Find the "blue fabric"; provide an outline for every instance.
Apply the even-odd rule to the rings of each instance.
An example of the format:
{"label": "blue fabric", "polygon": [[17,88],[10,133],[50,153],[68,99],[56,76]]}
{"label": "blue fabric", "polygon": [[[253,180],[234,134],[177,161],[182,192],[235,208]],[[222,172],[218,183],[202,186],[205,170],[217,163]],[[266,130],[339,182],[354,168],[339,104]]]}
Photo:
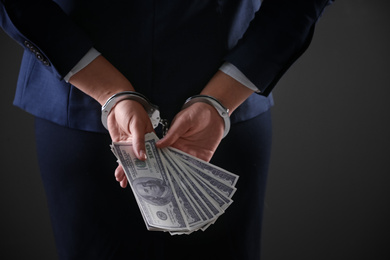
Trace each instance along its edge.
{"label": "blue fabric", "polygon": [[[0,0],[1,27],[13,38],[25,48],[26,53],[23,59],[14,104],[38,117],[44,118],[61,125],[86,131],[106,132],[100,122],[100,107],[97,102],[61,80],[84,55],[93,46],[128,78],[136,90],[148,97],[154,103],[159,106],[163,117],[172,119],[187,98],[199,93],[225,60],[229,61],[241,71],[267,96],[280,77],[308,46],[316,21],[329,0],[281,0],[265,1],[260,5],[260,1],[250,0],[183,1],[177,0],[155,1],[151,0],[131,1],[91,0],[87,1],[67,0],[39,0],[35,1],[23,0]],[[266,111],[272,104],[272,100],[255,94],[237,110],[232,118],[233,122],[247,120]]]}
{"label": "blue fabric", "polygon": [[154,259],[167,260],[186,259],[191,260],[208,259],[241,260],[258,260],[261,252],[260,244],[264,197],[270,155],[271,139],[271,113],[267,111],[261,115],[249,120],[232,125],[229,135],[222,141],[213,158],[212,163],[236,174],[240,175],[237,185],[237,190],[233,197],[234,201],[220,218],[204,232],[198,231],[190,235],[172,236],[167,233],[147,231],[142,217],[130,188],[124,189],[120,188],[113,175],[116,165],[115,158],[108,148],[110,141],[109,135],[71,129],[38,118],[35,123],[38,159],[49,208],[55,238],[60,260],[71,259],[80,259],[87,260],[126,259],[149,260]]}
{"label": "blue fabric", "polygon": [[[14,104],[36,116],[36,133],[38,157],[60,259],[129,259],[131,255],[135,259],[201,259],[250,260],[259,258],[261,225],[265,188],[271,145],[271,125],[269,108],[273,103],[270,93],[280,77],[309,45],[316,21],[330,0],[264,0],[258,12],[260,1],[246,0],[185,1],[181,0],[138,0],[132,1],[110,0],[0,0],[0,25],[8,34],[25,48]],[[171,120],[188,97],[198,94],[225,61],[229,61],[242,72],[262,91],[262,95],[254,94],[237,109],[231,117],[233,122],[229,135],[223,139],[211,162],[240,176],[233,204],[221,218],[205,232],[197,232],[189,236],[175,237],[159,232],[147,232],[131,191],[120,189],[113,176],[115,159],[108,149],[109,137],[100,122],[100,104],[62,79],[92,46],[96,49],[126,76],[137,90],[160,107],[162,117]]]}

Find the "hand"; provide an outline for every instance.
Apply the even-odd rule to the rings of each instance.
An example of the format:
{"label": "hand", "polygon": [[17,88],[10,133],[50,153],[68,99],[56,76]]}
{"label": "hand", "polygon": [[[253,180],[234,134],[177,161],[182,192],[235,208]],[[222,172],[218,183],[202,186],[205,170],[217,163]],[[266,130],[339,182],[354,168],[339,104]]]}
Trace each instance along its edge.
{"label": "hand", "polygon": [[108,117],[107,122],[108,128],[111,138],[113,142],[126,141],[132,142],[133,146],[134,152],[138,159],[142,160],[146,160],[145,145],[145,134],[153,131],[153,127],[150,120],[148,115],[142,105],[136,101],[132,100],[121,100],[112,110]]}
{"label": "hand", "polygon": [[223,137],[224,129],[224,122],[214,107],[205,103],[199,102],[193,104],[176,115],[172,123],[172,125],[165,137],[156,143],[157,147],[160,148],[171,146],[196,157],[209,162]]}
{"label": "hand", "polygon": [[[113,142],[126,141],[131,141],[133,144],[133,148],[136,155],[139,160],[146,160],[145,145],[145,134],[153,131],[153,127],[148,115],[142,105],[136,101],[132,100],[122,100],[112,109],[107,122],[110,135]],[[121,165],[119,165],[115,172],[115,176],[121,187],[125,188],[127,185],[127,179]]]}
{"label": "hand", "polygon": [[[98,101],[102,105],[106,102],[109,97],[116,93],[129,90],[134,91],[132,84],[106,59],[102,56],[99,56],[85,67],[70,78],[69,82],[85,93]],[[132,141],[134,144],[134,152],[141,161],[146,159],[144,144],[144,135],[148,132],[153,131],[149,118],[142,105],[135,101],[123,100],[114,107],[108,117],[108,128],[113,141]]]}
{"label": "hand", "polygon": [[[191,105],[191,106],[177,114],[167,135],[157,143],[158,147],[172,146],[183,151],[206,161],[210,160],[217,148],[223,136],[224,128],[224,121],[213,106],[199,102]],[[254,92],[231,77],[221,71],[217,72],[204,88],[200,94],[212,96],[221,102],[225,107],[229,109],[229,115]]]}
{"label": "hand", "polygon": [[[146,133],[154,131],[148,115],[141,104],[133,100],[122,100],[112,109],[107,119],[108,128],[112,141],[131,141],[134,145],[134,151],[138,159],[142,160],[146,160],[145,145],[144,137]],[[119,71],[106,59],[102,56],[99,56],[85,67],[70,78],[69,82],[96,100],[102,105],[114,94],[124,91],[134,91],[133,86],[123,74]],[[116,176],[122,187],[126,187],[127,183],[122,167],[119,166],[116,171]]]}
{"label": "hand", "polygon": [[[206,161],[210,161],[223,136],[224,130],[224,122],[214,107],[205,103],[198,102],[193,104],[184,110],[177,114],[172,123],[172,125],[165,137],[156,143],[157,147],[160,148],[171,146],[197,157]],[[125,188],[127,185],[127,179],[122,167],[118,166],[115,172],[115,176],[121,187]],[[126,133],[122,138],[127,138]]]}

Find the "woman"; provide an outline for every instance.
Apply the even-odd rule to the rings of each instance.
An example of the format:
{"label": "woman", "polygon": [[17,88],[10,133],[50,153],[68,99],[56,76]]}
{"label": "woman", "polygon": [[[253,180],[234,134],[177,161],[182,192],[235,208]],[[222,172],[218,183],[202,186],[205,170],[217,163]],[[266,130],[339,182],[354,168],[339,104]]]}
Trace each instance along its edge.
{"label": "woman", "polygon": [[[162,1],[144,0],[140,1],[12,0],[0,0],[1,27],[25,48],[14,104],[36,116],[36,136],[40,169],[48,200],[52,223],[60,259],[259,259],[262,212],[271,142],[271,123],[269,109],[272,105],[271,91],[281,76],[309,45],[316,21],[330,0],[294,1],[285,0],[245,1]],[[130,189],[120,189],[112,176],[113,170],[121,187],[127,186],[122,168],[116,166],[108,147],[110,141],[132,141],[138,160],[146,160],[144,135],[154,130],[144,104],[157,105],[162,117],[170,123],[170,129],[164,137],[161,125],[155,130],[162,139],[157,143],[158,147],[172,146],[199,158],[213,163],[240,176],[233,204],[217,222],[205,232],[196,232],[188,236],[173,236],[159,232],[147,232]],[[101,123],[101,106],[111,106]],[[198,101],[181,108],[189,96]],[[221,110],[231,117],[221,116]]]}

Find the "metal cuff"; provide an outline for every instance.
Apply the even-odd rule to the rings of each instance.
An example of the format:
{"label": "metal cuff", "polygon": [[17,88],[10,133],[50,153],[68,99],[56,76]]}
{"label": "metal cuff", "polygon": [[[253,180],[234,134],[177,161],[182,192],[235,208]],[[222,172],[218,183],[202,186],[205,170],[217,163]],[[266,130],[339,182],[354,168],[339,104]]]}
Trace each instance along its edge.
{"label": "metal cuff", "polygon": [[230,129],[231,121],[230,123],[229,110],[221,104],[218,100],[211,96],[203,95],[196,95],[187,99],[185,103],[182,108],[183,109],[184,109],[197,102],[201,102],[206,103],[214,107],[222,118],[223,118],[225,126],[224,131],[223,138],[227,135]]}
{"label": "metal cuff", "polygon": [[157,127],[160,121],[160,114],[158,106],[153,104],[143,95],[137,92],[129,91],[123,91],[125,92],[120,92],[110,97],[102,107],[102,112],[101,119],[102,123],[107,130],[108,128],[107,123],[107,119],[113,107],[119,102],[127,99],[136,101],[140,103],[144,108],[148,114],[154,129]]}

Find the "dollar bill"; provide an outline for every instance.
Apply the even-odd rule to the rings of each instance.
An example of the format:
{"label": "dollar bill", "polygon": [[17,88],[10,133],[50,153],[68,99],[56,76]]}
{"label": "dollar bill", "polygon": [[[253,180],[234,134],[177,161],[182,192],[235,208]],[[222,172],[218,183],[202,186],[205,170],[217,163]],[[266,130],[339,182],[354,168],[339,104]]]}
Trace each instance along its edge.
{"label": "dollar bill", "polygon": [[169,149],[175,156],[177,158],[186,163],[191,165],[196,168],[200,169],[201,171],[205,172],[224,183],[227,185],[231,186],[235,186],[238,180],[239,176],[229,172],[219,167],[197,158],[191,155],[185,153],[177,149],[170,147]]}
{"label": "dollar bill", "polygon": [[125,172],[126,176],[136,198],[139,207],[149,230],[158,229],[167,230],[188,230],[189,228],[178,202],[173,192],[172,187],[164,168],[159,154],[155,146],[155,141],[153,140],[147,140],[145,144],[148,157],[147,161],[141,161],[137,159],[133,151],[133,147],[131,143],[114,143],[114,150]]}
{"label": "dollar bill", "polygon": [[213,220],[218,216],[224,212],[214,198],[209,195],[199,184],[185,173],[188,171],[186,167],[179,163],[174,163],[175,161],[172,154],[167,149],[163,149],[163,151],[166,156],[171,158],[170,164],[173,169],[174,167],[177,177],[179,178],[180,182],[185,189],[189,192],[201,209],[205,214],[208,220]]}
{"label": "dollar bill", "polygon": [[148,160],[142,161],[137,159],[134,153],[132,144],[128,142],[113,143],[111,147],[112,151],[123,168],[148,230],[155,231],[165,231],[173,235],[189,234],[200,229],[204,231],[211,225],[216,222],[219,216],[225,212],[229,205],[233,202],[232,197],[236,190],[235,186],[239,176],[178,150],[170,147],[161,149],[156,148],[155,144],[159,138],[153,133],[145,135],[145,146]]}

